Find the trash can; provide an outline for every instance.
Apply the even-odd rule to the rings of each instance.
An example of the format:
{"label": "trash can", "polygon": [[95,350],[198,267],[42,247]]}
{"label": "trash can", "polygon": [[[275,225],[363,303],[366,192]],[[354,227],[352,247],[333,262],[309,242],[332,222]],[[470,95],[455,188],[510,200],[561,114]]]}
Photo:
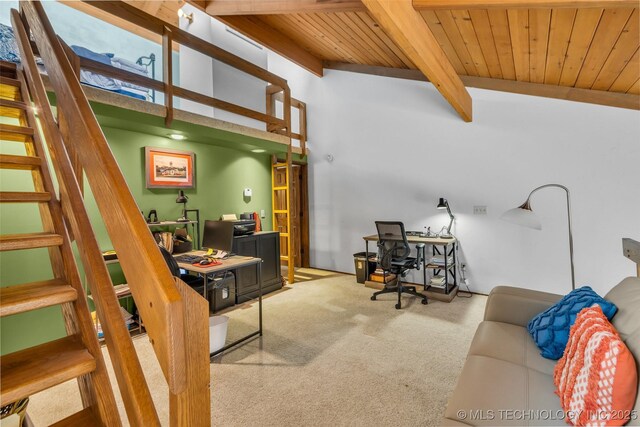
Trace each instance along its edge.
{"label": "trash can", "polygon": [[210,354],[224,347],[226,340],[227,330],[229,317],[225,316],[214,316],[209,319],[209,338]]}
{"label": "trash can", "polygon": [[368,268],[368,273],[370,274],[375,271],[377,265],[376,260],[376,254],[372,252],[367,253],[363,252],[359,252],[354,254],[354,260],[356,273],[356,277],[357,283],[364,284],[367,279],[366,275],[365,266],[365,262],[367,262],[367,257],[369,265]]}

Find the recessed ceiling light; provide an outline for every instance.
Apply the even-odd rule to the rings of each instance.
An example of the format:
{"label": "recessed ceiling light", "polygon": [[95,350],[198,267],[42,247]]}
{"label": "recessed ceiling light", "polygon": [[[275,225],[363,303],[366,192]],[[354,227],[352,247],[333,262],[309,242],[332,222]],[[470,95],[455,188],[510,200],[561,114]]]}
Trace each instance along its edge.
{"label": "recessed ceiling light", "polygon": [[252,149],[251,151],[254,153],[263,153],[267,150],[261,149]]}
{"label": "recessed ceiling light", "polygon": [[186,136],[182,134],[181,134],[171,133],[173,134],[169,134],[169,136],[171,139],[178,140],[182,140],[186,139]]}

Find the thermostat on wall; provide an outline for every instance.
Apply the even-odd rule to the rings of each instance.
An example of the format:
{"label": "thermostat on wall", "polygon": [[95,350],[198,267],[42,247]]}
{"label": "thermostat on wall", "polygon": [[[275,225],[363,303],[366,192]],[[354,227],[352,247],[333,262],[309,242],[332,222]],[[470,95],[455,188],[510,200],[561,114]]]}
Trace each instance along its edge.
{"label": "thermostat on wall", "polygon": [[250,188],[245,188],[243,193],[244,197],[252,197],[252,189]]}

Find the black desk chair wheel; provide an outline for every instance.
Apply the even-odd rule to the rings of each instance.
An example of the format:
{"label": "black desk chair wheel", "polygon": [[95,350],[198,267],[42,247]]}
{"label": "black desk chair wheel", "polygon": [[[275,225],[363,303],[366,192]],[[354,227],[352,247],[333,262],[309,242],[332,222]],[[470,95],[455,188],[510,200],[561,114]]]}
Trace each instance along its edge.
{"label": "black desk chair wheel", "polygon": [[[402,280],[406,275],[409,270],[414,269],[419,270],[424,260],[425,245],[423,243],[416,245],[417,249],[417,257],[409,257],[411,250],[407,238],[403,223],[396,221],[377,221],[375,222],[378,233],[378,266],[384,271],[385,287],[383,290],[376,292],[370,298],[375,301],[378,295],[389,293],[397,293],[398,300],[395,309],[401,309],[401,296],[403,292],[421,298],[421,303],[425,305],[428,304],[427,296],[418,292],[415,286],[406,286],[402,284]],[[386,278],[387,274],[392,274],[396,275],[396,282],[386,285]]]}

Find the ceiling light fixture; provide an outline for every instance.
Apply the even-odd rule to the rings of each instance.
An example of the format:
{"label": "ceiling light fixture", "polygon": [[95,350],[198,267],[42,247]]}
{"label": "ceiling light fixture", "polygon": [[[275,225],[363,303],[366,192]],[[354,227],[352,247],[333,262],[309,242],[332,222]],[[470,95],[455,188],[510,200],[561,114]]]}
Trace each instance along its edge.
{"label": "ceiling light fixture", "polygon": [[267,150],[261,149],[252,149],[251,152],[256,153],[263,153]]}
{"label": "ceiling light fixture", "polygon": [[182,134],[172,133],[173,134],[169,134],[169,137],[174,140],[185,140],[186,138],[186,136]]}

